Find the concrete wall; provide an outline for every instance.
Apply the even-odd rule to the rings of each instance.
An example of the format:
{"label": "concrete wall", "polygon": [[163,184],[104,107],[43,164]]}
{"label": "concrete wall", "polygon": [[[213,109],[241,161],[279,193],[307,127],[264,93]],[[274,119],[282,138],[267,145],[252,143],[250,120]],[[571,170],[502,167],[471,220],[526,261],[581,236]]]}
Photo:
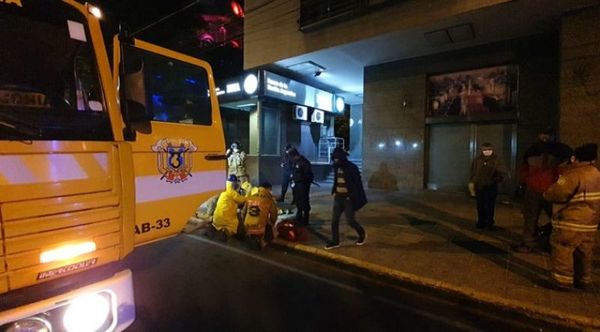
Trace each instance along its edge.
{"label": "concrete wall", "polygon": [[563,141],[573,146],[589,142],[600,143],[600,7],[596,7],[572,13],[563,18],[561,30],[561,73],[560,96],[560,136]]}
{"label": "concrete wall", "polygon": [[299,10],[300,0],[246,0],[245,5],[246,16],[244,22],[244,69],[272,63],[278,60],[330,47],[420,26],[479,9],[507,2],[510,0],[407,0],[381,10],[322,29],[314,33],[304,33],[299,31],[298,20],[300,15]]}
{"label": "concrete wall", "polygon": [[[364,178],[372,185],[385,185],[387,189],[414,190],[423,189],[426,175],[427,138],[425,122],[426,98],[426,81],[427,75],[505,64],[519,64],[519,114],[517,145],[518,161],[541,128],[558,123],[558,72],[557,57],[558,47],[557,36],[553,34],[535,36],[435,55],[388,63],[365,68],[363,120],[363,142]],[[409,103],[405,109],[400,104],[404,99]],[[386,147],[382,149],[378,148],[378,143],[385,143]],[[401,141],[400,147],[394,144],[395,140]]]}

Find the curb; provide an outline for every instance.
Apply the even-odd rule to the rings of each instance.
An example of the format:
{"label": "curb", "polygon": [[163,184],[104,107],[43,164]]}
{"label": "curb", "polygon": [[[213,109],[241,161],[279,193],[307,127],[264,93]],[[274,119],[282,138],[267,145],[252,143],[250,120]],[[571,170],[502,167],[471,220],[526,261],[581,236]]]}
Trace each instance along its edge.
{"label": "curb", "polygon": [[545,317],[562,321],[576,325],[579,327],[600,329],[600,319],[567,313],[553,309],[530,303],[513,300],[505,298],[492,294],[478,291],[471,288],[454,285],[446,282],[416,275],[392,269],[384,266],[337,254],[318,248],[297,243],[293,243],[276,238],[273,242],[278,245],[297,251],[321,257],[329,260],[333,260],[349,266],[369,271],[375,274],[384,276],[401,281],[419,285],[461,295],[482,302],[503,307],[514,310],[524,311],[526,314]]}

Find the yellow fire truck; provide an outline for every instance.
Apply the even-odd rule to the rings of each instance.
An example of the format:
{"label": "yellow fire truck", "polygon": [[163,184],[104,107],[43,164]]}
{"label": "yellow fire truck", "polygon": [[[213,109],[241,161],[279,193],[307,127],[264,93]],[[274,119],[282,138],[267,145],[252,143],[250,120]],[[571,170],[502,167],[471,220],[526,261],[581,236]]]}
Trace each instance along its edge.
{"label": "yellow fire truck", "polygon": [[178,234],[199,204],[224,188],[225,166],[219,155],[225,150],[223,132],[211,68],[206,62],[121,35],[112,42],[112,60],[108,58],[99,20],[101,13],[98,8],[71,0],[0,0],[0,331],[122,331],[134,321],[135,311],[131,272],[121,262],[136,246]]}

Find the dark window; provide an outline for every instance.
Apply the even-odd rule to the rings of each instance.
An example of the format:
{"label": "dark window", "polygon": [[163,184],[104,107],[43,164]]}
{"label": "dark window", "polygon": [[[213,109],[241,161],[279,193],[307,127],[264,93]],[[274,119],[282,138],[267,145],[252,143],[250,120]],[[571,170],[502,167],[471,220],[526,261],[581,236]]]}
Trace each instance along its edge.
{"label": "dark window", "polygon": [[143,71],[145,93],[146,99],[145,104],[154,115],[153,120],[162,122],[181,123],[203,125],[212,125],[212,112],[207,71],[203,68],[139,49],[128,47],[126,54],[126,63],[130,66],[135,66]]}
{"label": "dark window", "polygon": [[0,26],[2,30],[0,37],[0,105],[0,139],[19,140],[113,140],[112,131],[104,100],[95,59],[85,19],[78,11],[64,4],[49,1],[36,3],[22,1],[23,7],[0,2]]}

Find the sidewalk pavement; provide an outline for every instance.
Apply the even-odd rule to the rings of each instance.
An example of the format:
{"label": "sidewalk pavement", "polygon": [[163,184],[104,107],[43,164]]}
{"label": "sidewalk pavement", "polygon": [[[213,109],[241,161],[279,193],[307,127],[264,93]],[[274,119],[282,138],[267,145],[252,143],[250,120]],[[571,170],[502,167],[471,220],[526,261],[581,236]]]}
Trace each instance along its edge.
{"label": "sidewalk pavement", "polygon": [[[323,248],[331,234],[331,221],[332,199],[329,193],[331,184],[322,184],[320,188],[313,186],[311,194],[310,240],[300,243],[276,239],[277,244],[299,251],[332,260],[377,274],[466,296],[481,301],[526,312],[533,315],[562,320],[578,326],[600,329],[600,262],[597,254],[594,269],[594,289],[588,292],[567,292],[550,289],[547,277],[550,263],[548,254],[535,253],[527,254],[516,253],[510,250],[510,245],[519,242],[523,221],[519,208],[507,202],[498,202],[496,212],[496,223],[498,230],[480,230],[475,227],[475,201],[463,194],[426,191],[408,193],[367,190],[368,204],[358,212],[356,218],[367,231],[367,240],[364,246],[355,246],[356,234],[346,223],[343,215],[340,224],[340,248],[329,250]],[[274,188],[273,193],[279,193],[279,188]],[[290,204],[283,204],[284,209]]]}

